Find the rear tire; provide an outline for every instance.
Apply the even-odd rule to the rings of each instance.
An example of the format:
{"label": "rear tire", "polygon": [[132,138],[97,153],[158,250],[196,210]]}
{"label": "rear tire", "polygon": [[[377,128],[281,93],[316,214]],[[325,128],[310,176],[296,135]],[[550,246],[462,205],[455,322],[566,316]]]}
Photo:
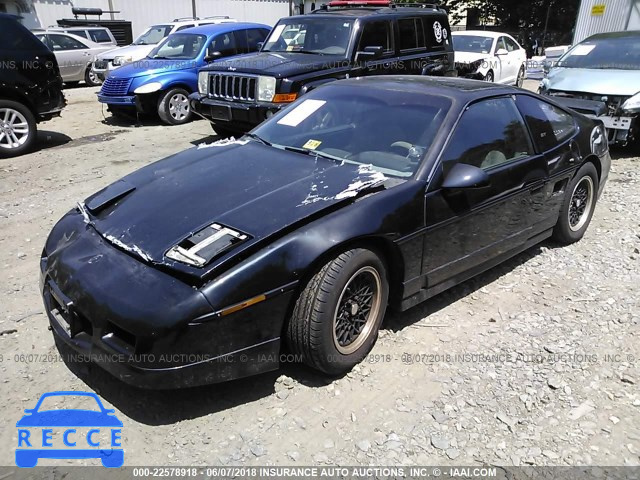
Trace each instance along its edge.
{"label": "rear tire", "polygon": [[8,100],[0,99],[0,156],[4,158],[18,156],[28,152],[32,149],[35,143],[37,135],[37,130],[35,118],[31,111],[24,105],[20,103]]}
{"label": "rear tire", "polygon": [[369,250],[359,248],[344,252],[328,262],[311,278],[297,299],[287,330],[287,343],[293,353],[302,356],[304,363],[327,374],[338,375],[349,371],[366,356],[373,346],[377,338],[378,331],[386,310],[389,290],[385,265],[375,253]]}
{"label": "rear tire", "polygon": [[594,165],[590,162],[584,164],[578,171],[574,177],[567,186],[565,193],[565,197],[560,212],[558,221],[553,231],[553,238],[558,241],[565,244],[570,244],[579,241],[584,235],[590,223],[596,204],[599,185],[599,181],[597,171]]}
{"label": "rear tire", "polygon": [[158,104],[158,114],[160,118],[165,124],[172,125],[180,125],[188,123],[192,120],[193,116],[188,100],[189,92],[181,88],[172,88],[161,95]]}

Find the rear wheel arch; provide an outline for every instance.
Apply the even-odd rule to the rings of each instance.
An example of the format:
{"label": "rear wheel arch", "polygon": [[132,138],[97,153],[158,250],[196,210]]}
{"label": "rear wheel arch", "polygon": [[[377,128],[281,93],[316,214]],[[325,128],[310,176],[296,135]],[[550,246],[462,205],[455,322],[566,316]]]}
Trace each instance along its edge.
{"label": "rear wheel arch", "polygon": [[15,91],[9,91],[5,88],[0,88],[0,100],[3,100],[17,102],[22,104],[28,108],[37,120],[38,118],[38,114],[32,103],[29,98],[17,90]]}
{"label": "rear wheel arch", "polygon": [[[587,163],[592,163],[595,167],[598,174],[598,180],[602,181],[602,165],[600,159],[597,155],[592,154],[588,154],[583,161],[583,165]],[[577,171],[576,169],[576,173],[577,175]]]}

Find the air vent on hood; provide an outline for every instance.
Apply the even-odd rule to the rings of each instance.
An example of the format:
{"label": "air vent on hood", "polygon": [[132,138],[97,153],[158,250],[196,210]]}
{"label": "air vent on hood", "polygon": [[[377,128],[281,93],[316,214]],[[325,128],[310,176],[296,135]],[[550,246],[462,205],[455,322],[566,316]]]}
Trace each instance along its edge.
{"label": "air vent on hood", "polygon": [[247,240],[250,237],[246,234],[224,226],[215,223],[202,229],[186,238],[177,245],[171,248],[165,255],[169,258],[184,263],[196,266],[203,266],[211,260],[234,246]]}

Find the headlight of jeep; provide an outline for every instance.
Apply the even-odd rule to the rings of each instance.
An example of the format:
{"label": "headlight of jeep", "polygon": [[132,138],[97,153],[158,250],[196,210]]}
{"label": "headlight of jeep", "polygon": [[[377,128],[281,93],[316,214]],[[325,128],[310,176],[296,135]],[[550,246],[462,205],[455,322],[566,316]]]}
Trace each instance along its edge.
{"label": "headlight of jeep", "polygon": [[629,112],[634,113],[640,112],[640,93],[637,93],[625,101],[622,105],[622,109]]}
{"label": "headlight of jeep", "polygon": [[116,56],[113,61],[113,65],[116,66],[120,66],[130,62],[133,60],[132,56],[126,56],[128,57],[122,56]]}
{"label": "headlight of jeep", "polygon": [[198,73],[198,90],[199,94],[203,95],[207,95],[208,93],[208,85],[209,75],[207,71],[202,71]]}
{"label": "headlight of jeep", "polygon": [[258,101],[271,102],[275,94],[276,84],[276,80],[274,77],[260,76],[258,79]]}
{"label": "headlight of jeep", "polygon": [[143,94],[152,93],[158,91],[162,89],[162,84],[159,82],[150,82],[139,87],[134,90],[134,94]]}
{"label": "headlight of jeep", "polygon": [[608,148],[608,141],[605,128],[601,125],[598,125],[592,130],[590,138],[591,146],[591,150],[595,155],[601,156],[607,152]]}

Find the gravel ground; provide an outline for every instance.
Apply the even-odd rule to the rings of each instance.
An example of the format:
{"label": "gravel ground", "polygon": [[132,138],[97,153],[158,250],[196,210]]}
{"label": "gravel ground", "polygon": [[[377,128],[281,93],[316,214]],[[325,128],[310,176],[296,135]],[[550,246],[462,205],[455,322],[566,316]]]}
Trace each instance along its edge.
{"label": "gravel ground", "polygon": [[[213,386],[173,392],[148,392],[123,385],[97,368],[86,365],[66,365],[58,359],[38,292],[38,258],[49,228],[78,200],[140,166],[214,137],[208,123],[200,121],[179,128],[156,124],[128,125],[103,118],[94,88],[67,90],[69,104],[62,117],[41,125],[40,150],[20,158],[0,160],[0,265],[4,266],[0,287],[5,313],[0,319],[0,406],[5,421],[0,424],[0,465],[12,465],[18,435],[13,425],[42,393],[53,390],[95,390],[124,422],[125,465],[295,465],[316,464],[365,465],[476,465],[640,465],[640,349],[638,339],[640,328],[640,160],[628,151],[616,151],[611,176],[584,240],[568,248],[546,242],[408,312],[388,314],[380,338],[367,361],[339,380],[325,378],[300,365],[285,365],[279,372]],[[78,464],[74,461],[59,461],[52,464]]]}

